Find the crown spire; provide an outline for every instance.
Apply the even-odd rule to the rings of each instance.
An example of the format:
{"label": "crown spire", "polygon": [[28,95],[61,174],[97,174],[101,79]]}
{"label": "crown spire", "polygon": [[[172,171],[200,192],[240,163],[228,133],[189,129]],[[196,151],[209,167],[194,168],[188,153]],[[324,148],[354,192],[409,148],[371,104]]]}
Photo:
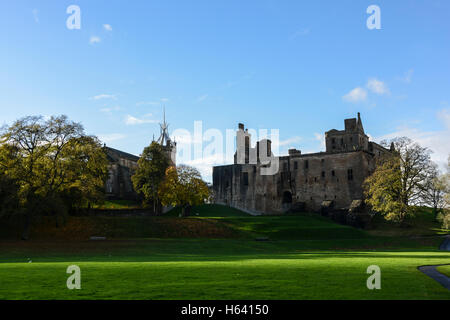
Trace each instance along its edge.
{"label": "crown spire", "polygon": [[165,146],[170,145],[171,141],[170,136],[169,138],[168,127],[169,125],[167,124],[165,116],[165,105],[163,108],[163,123],[160,123],[160,136],[158,140],[158,143],[161,145]]}

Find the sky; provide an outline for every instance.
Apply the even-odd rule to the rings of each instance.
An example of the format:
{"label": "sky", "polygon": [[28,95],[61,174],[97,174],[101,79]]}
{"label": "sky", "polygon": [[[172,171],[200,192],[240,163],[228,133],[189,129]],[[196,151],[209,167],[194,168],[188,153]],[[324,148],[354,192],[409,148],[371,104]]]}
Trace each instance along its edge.
{"label": "sky", "polygon": [[[195,121],[202,121],[202,130],[215,129],[224,134],[227,129],[236,129],[239,122],[252,129],[279,129],[279,154],[286,154],[289,148],[298,148],[304,153],[324,151],[324,132],[333,129],[343,130],[345,118],[355,117],[360,112],[366,133],[375,141],[406,135],[434,152],[431,158],[443,168],[450,153],[450,1],[440,0],[353,1],[214,0],[88,1],[42,0],[24,1],[1,1],[0,9],[0,125],[7,125],[19,118],[30,115],[47,116],[65,114],[72,120],[82,123],[87,133],[97,136],[109,146],[137,155],[159,134],[159,124],[162,120],[164,105],[171,135],[176,140],[181,151],[199,142],[180,133],[180,128],[193,134]],[[190,159],[184,154],[184,163],[196,166],[206,180],[211,181],[211,166],[230,162],[219,151],[214,157],[193,153]],[[380,9],[381,29],[369,29],[367,7],[377,5]],[[67,8],[72,5],[80,7],[80,29],[69,29]]]}

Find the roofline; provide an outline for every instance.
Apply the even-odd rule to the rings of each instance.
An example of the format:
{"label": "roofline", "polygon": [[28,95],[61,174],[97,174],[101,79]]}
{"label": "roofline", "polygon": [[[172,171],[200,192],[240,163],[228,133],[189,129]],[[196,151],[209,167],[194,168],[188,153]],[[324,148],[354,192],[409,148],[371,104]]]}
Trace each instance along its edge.
{"label": "roofline", "polygon": [[105,145],[105,149],[108,149],[112,151],[120,153],[129,158],[133,159],[137,160],[136,161],[140,159],[140,157],[123,151],[106,146]]}

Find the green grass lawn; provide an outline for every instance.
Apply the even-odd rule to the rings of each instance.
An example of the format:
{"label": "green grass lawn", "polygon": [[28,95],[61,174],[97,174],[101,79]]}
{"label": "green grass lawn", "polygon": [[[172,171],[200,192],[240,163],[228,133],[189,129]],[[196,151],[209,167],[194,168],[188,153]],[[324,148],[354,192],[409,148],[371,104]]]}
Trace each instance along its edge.
{"label": "green grass lawn", "polygon": [[[6,253],[3,245],[0,257],[0,299],[450,299],[450,292],[416,269],[418,265],[441,264],[449,261],[450,253],[439,252],[426,246],[412,250],[408,248],[394,251],[380,250],[311,250],[315,247],[308,242],[294,241],[260,242],[244,240],[155,240],[136,241],[88,242],[77,244],[34,243],[31,247],[25,246]],[[66,285],[66,268],[72,264],[79,265],[82,275],[81,290],[67,290]],[[381,267],[382,289],[373,291],[366,288],[367,267],[374,264]]]}
{"label": "green grass lawn", "polygon": [[125,200],[105,200],[104,203],[96,205],[93,206],[94,209],[104,209],[102,210],[109,209],[138,209],[142,208],[141,204],[135,201]]}
{"label": "green grass lawn", "polygon": [[450,277],[450,265],[445,265],[447,266],[443,266],[437,267],[437,269],[440,273],[444,274],[448,277]]}
{"label": "green grass lawn", "polygon": [[[193,217],[179,218],[175,209],[164,217],[104,218],[76,217],[66,229],[53,233],[54,239],[37,238],[33,241],[0,240],[0,299],[450,299],[450,292],[432,279],[417,270],[417,266],[450,263],[450,253],[436,250],[442,239],[435,236],[417,238],[373,235],[365,231],[333,223],[328,219],[312,214],[252,217],[235,209],[212,205],[193,208]],[[81,290],[68,290],[66,268],[73,263],[81,267]],[[381,290],[368,290],[366,268],[371,265],[378,265],[381,269]],[[88,241],[88,235],[94,233],[107,235],[108,241]],[[59,233],[71,236],[80,235],[77,241],[64,239]],[[267,237],[270,241],[254,241],[261,237]]]}

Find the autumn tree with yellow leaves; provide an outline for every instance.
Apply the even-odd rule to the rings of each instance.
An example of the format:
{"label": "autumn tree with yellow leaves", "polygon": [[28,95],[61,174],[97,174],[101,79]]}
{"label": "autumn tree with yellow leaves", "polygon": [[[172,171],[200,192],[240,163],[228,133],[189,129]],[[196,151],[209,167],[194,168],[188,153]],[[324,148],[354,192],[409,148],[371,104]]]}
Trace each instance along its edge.
{"label": "autumn tree with yellow leaves", "polygon": [[158,192],[159,200],[160,198],[162,204],[168,206],[181,206],[183,216],[189,216],[190,207],[196,205],[200,205],[209,199],[210,195],[210,191],[206,183],[202,180],[201,175],[197,169],[186,165],[180,165],[176,167],[171,166],[166,171],[165,179],[160,186]]}

